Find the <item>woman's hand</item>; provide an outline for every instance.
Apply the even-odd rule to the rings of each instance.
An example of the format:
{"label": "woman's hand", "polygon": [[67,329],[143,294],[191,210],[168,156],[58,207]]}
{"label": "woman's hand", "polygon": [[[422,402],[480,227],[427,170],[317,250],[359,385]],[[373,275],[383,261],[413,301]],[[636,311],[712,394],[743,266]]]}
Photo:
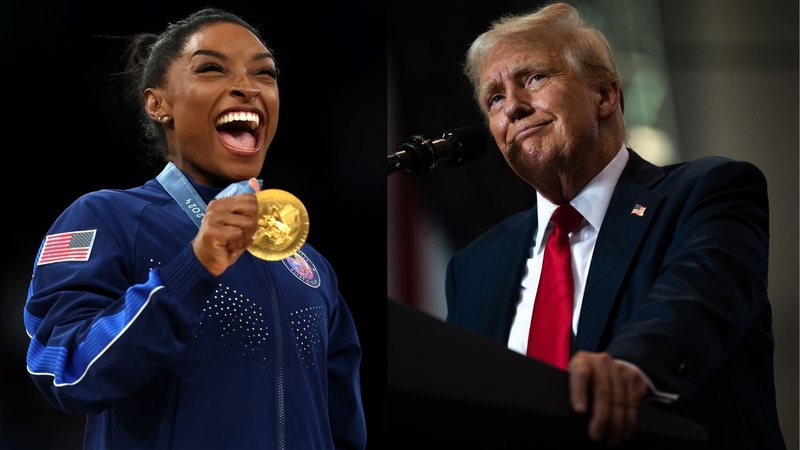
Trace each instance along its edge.
{"label": "woman's hand", "polygon": [[[231,197],[211,201],[207,208],[199,230],[193,242],[193,250],[200,263],[212,274],[219,277],[228,267],[236,262],[250,244],[257,228],[258,208],[255,194],[242,194]],[[256,192],[260,191],[257,180],[251,178],[250,185]]]}

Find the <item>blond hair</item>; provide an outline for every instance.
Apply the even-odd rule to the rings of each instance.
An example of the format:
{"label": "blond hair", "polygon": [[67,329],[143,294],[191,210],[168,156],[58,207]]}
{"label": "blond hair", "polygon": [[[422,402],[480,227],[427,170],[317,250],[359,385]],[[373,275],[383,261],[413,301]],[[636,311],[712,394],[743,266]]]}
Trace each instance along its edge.
{"label": "blond hair", "polygon": [[[618,73],[608,42],[602,33],[588,25],[573,6],[563,3],[556,3],[544,7],[535,12],[518,15],[505,16],[493,22],[489,29],[473,41],[467,53],[464,70],[472,85],[475,98],[480,104],[479,92],[480,75],[489,53],[496,44],[509,39],[517,39],[536,43],[544,36],[558,38],[563,44],[562,55],[565,61],[574,72],[582,76],[592,85],[607,85],[615,81],[621,89],[621,78]],[[485,112],[485,107],[481,104],[481,110]]]}

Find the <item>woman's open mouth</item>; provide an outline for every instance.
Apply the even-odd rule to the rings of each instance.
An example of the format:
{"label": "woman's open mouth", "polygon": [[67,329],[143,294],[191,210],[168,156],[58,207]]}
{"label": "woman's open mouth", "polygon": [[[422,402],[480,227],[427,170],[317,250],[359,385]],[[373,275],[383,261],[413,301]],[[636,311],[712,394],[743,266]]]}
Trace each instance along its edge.
{"label": "woman's open mouth", "polygon": [[219,116],[215,123],[215,127],[220,140],[225,148],[232,153],[236,155],[247,156],[258,153],[260,146],[260,141],[262,122],[262,118],[258,113],[246,111],[234,111],[226,112]]}

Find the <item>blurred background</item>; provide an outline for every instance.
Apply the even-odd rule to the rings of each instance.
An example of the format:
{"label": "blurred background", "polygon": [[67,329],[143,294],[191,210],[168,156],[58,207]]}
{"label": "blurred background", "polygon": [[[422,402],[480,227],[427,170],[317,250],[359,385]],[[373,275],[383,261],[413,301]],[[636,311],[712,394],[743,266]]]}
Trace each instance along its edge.
{"label": "blurred background", "polygon": [[163,161],[149,161],[140,140],[137,112],[124,102],[122,80],[112,74],[123,69],[120,60],[127,41],[115,38],[143,32],[159,32],[171,23],[206,5],[226,8],[259,28],[276,55],[280,69],[281,112],[277,135],[270,148],[262,175],[266,187],[280,188],[296,194],[307,207],[311,220],[309,242],[328,258],[338,273],[340,288],[353,314],[363,347],[362,384],[371,448],[380,448],[377,430],[385,381],[385,205],[384,144],[386,140],[386,44],[385,7],[378,2],[353,0],[335,3],[218,1],[214,2],[114,1],[25,1],[0,2],[0,42],[6,137],[3,188],[8,200],[3,227],[8,240],[2,267],[0,321],[0,449],[81,449],[83,417],[64,414],[47,404],[26,373],[25,356],[29,340],[23,327],[22,314],[34,259],[42,238],[63,209],[84,193],[104,188],[131,188],[151,179],[163,168]]}
{"label": "blurred background", "polygon": [[[629,145],[650,161],[661,164],[717,155],[753,162],[768,178],[771,213],[770,276],[769,292],[773,308],[775,347],[775,366],[779,414],[788,449],[798,449],[798,126],[798,2],[774,0],[756,3],[744,0],[576,0],[571,3],[608,38],[624,83],[626,124],[630,132]],[[535,193],[508,168],[493,142],[484,157],[460,168],[440,167],[424,177],[399,172],[389,177],[388,234],[389,296],[442,319],[446,313],[444,290],[445,267],[451,254],[512,213],[531,208]],[[544,2],[504,0],[464,3],[453,1],[406,0],[389,5],[388,100],[389,107],[388,152],[394,152],[405,137],[420,134],[433,138],[452,128],[484,122],[472,99],[472,90],[462,71],[463,56],[473,39],[488,28],[490,22],[507,13],[520,13],[536,9]]]}

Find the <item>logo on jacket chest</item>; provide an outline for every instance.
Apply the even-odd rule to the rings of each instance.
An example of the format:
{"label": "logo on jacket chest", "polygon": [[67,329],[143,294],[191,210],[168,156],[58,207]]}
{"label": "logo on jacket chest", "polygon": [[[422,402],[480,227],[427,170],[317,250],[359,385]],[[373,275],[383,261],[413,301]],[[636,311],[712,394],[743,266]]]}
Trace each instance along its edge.
{"label": "logo on jacket chest", "polygon": [[302,251],[298,250],[296,254],[282,260],[283,265],[299,280],[311,288],[318,288],[320,285],[320,278],[317,269],[311,261]]}

